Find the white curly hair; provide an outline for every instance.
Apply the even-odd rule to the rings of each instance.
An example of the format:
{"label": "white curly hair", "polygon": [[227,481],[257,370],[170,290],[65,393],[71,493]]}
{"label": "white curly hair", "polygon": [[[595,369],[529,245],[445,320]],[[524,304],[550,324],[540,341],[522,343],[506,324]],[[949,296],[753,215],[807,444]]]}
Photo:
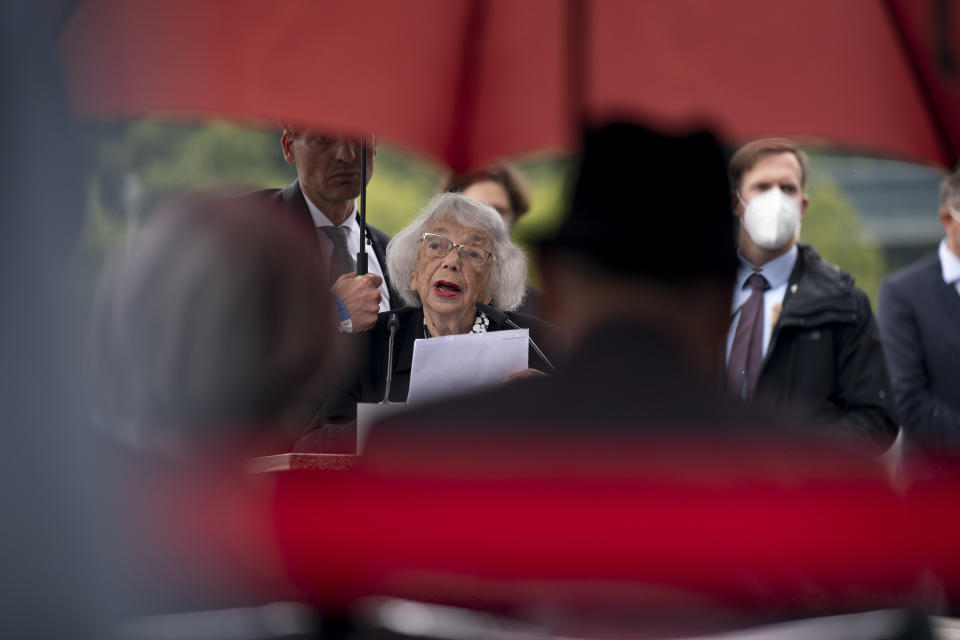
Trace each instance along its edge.
{"label": "white curly hair", "polygon": [[433,197],[410,224],[394,236],[387,246],[386,253],[387,266],[392,285],[407,305],[423,306],[418,293],[408,287],[418,262],[419,252],[418,243],[422,235],[432,223],[440,221],[450,222],[480,231],[491,239],[493,244],[492,252],[496,259],[492,264],[489,282],[489,287],[493,294],[491,305],[503,311],[512,311],[519,307],[523,300],[527,273],[527,259],[522,249],[510,241],[509,232],[499,213],[491,207],[458,193],[442,193]]}

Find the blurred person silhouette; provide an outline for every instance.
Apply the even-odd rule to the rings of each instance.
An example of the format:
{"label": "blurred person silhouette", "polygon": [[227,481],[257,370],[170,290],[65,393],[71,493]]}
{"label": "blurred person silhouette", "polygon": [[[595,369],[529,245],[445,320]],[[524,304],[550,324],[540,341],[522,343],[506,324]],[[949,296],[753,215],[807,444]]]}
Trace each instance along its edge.
{"label": "blurred person silhouette", "polygon": [[[366,354],[365,363],[357,375],[347,375],[333,385],[322,406],[315,427],[296,445],[299,451],[332,451],[353,452],[356,440],[355,433],[356,403],[361,402],[380,402],[385,395],[388,359],[393,363],[390,402],[405,402],[409,390],[414,344],[417,339],[471,333],[483,333],[511,328],[504,320],[487,314],[501,312],[518,326],[530,329],[533,340],[538,343],[552,330],[540,319],[513,312],[522,300],[527,267],[525,254],[509,238],[507,227],[495,209],[460,193],[441,193],[434,197],[408,226],[396,234],[387,248],[387,263],[392,282],[407,284],[399,292],[407,306],[381,315],[370,333],[357,336],[359,352]],[[510,374],[510,381],[548,371],[550,367],[531,346],[529,353],[530,368]],[[396,317],[397,323],[392,359],[388,358],[391,317]],[[494,311],[479,309],[478,303],[491,306]]]}
{"label": "blurred person silhouette", "polygon": [[131,602],[118,626],[122,637],[157,637],[173,628],[188,638],[206,628],[226,635],[236,629],[253,638],[283,635],[269,630],[267,603],[295,599],[298,593],[289,585],[270,523],[271,483],[249,471],[250,457],[287,452],[316,411],[333,355],[336,316],[325,290],[328,278],[322,256],[278,205],[262,199],[214,197],[200,194],[180,197],[160,207],[128,246],[108,263],[95,303],[88,347],[88,382],[95,416],[111,452],[118,496],[109,508],[122,516],[122,536],[113,553],[122,558]]}
{"label": "blurred person silhouette", "polygon": [[808,156],[790,140],[775,138],[752,141],[737,150],[729,162],[735,213],[739,221],[738,263],[726,348],[727,384],[735,396],[807,412],[811,421],[884,450],[892,444],[897,433],[893,399],[879,333],[867,295],[854,284],[853,278],[821,259],[812,247],[798,243],[800,222],[809,204],[805,189],[809,168]]}
{"label": "blurred person silhouette", "polygon": [[[452,173],[445,179],[441,191],[460,193],[493,207],[501,216],[511,233],[518,220],[530,210],[530,192],[528,184],[520,172],[511,163],[499,162],[481,169],[461,174]],[[528,285],[525,289],[523,302],[518,309],[519,313],[532,316],[540,316],[540,302],[542,292]]]}
{"label": "blurred person silhouette", "polygon": [[[712,134],[664,135],[633,124],[613,123],[587,132],[565,220],[555,234],[537,243],[549,319],[563,318],[569,343],[556,373],[416,408],[373,424],[361,458],[364,471],[389,486],[406,487],[426,529],[440,527],[437,545],[450,552],[438,562],[397,554],[398,571],[381,579],[400,597],[429,598],[481,608],[506,600],[511,611],[556,608],[553,622],[596,608],[620,608],[649,621],[659,616],[711,626],[727,603],[754,623],[775,610],[786,616],[902,602],[905,589],[892,596],[871,578],[806,560],[817,554],[790,556],[788,538],[799,530],[784,524],[784,535],[760,533],[795,516],[774,513],[773,505],[812,504],[823,495],[852,486],[871,489],[885,501],[896,501],[879,462],[861,446],[823,430],[812,430],[782,410],[775,414],[732,397],[720,383],[731,296],[738,268],[734,220],[724,152]],[[468,558],[485,537],[502,542],[505,555],[516,538],[516,572],[503,562],[500,573],[488,566],[503,557],[495,551],[470,565]],[[463,523],[415,493],[445,490],[445,499],[455,503],[459,486],[469,507],[455,506]],[[592,570],[607,559],[612,563],[610,591],[599,590]],[[870,534],[852,517],[853,532],[843,540],[855,547],[862,534],[868,551]],[[511,584],[544,584],[535,594],[508,591]],[[444,544],[461,529],[470,532],[472,542]],[[529,538],[523,533],[541,517],[550,522]],[[756,488],[767,506],[740,501]],[[636,551],[605,555],[619,540]],[[733,525],[726,539],[712,526],[722,521]],[[897,578],[911,586],[917,578],[912,567]],[[736,509],[748,510],[753,526],[737,518]],[[490,585],[474,578],[473,570],[493,577]],[[686,579],[698,570],[711,576],[700,581]],[[428,592],[430,568],[441,574]],[[694,548],[704,552],[699,561],[687,560]],[[830,527],[813,519],[800,528]],[[626,496],[622,504],[608,506],[615,495]],[[402,489],[388,503],[403,504]],[[619,571],[636,561],[632,576]],[[700,495],[702,509],[686,501]],[[819,539],[825,551],[832,549],[829,540]],[[448,568],[465,566],[463,576]]]}
{"label": "blurred person silhouette", "polygon": [[[738,428],[758,420],[715,384],[729,316],[729,297],[737,267],[733,225],[723,153],[714,136],[704,133],[678,137],[665,136],[635,125],[619,123],[588,132],[566,218],[555,235],[538,243],[538,253],[545,290],[546,319],[566,327],[566,354],[554,376],[523,382],[497,390],[415,411],[402,428],[374,427],[367,452],[389,454],[388,442],[404,438],[408,427],[418,441],[428,441],[455,419],[483,426],[484,433],[508,436],[517,426],[528,432],[556,433],[565,427],[599,433],[600,425],[620,428],[625,432],[658,424],[671,428],[681,424],[716,430],[726,426]],[[683,255],[677,256],[677,243],[682,243]]]}
{"label": "blurred person silhouette", "polygon": [[[314,130],[287,124],[280,135],[283,158],[297,169],[298,178],[285,188],[258,191],[252,194],[282,203],[307,237],[321,246],[328,264],[331,292],[340,322],[339,330],[343,332],[361,332],[371,329],[378,314],[403,305],[391,286],[385,268],[385,251],[390,236],[368,224],[365,251],[368,258],[368,274],[356,277],[356,258],[360,248],[360,232],[356,200],[361,190],[361,136]],[[366,180],[372,179],[377,146],[375,138],[368,136],[366,151]]]}
{"label": "blurred person silhouette", "polygon": [[196,195],[179,198],[158,210],[131,246],[112,259],[102,281],[92,323],[90,354],[95,406],[101,423],[133,445],[175,455],[214,452],[219,446],[250,444],[251,453],[274,453],[289,450],[292,437],[310,421],[325,383],[323,372],[331,358],[335,316],[329,298],[321,293],[328,275],[319,252],[299,233],[294,222],[279,213],[280,207],[265,201]]}
{"label": "blurred person silhouette", "polygon": [[0,456],[0,509],[3,519],[1,540],[3,575],[0,579],[0,637],[50,640],[68,637],[98,638],[108,636],[113,608],[126,595],[110,580],[121,564],[112,552],[118,539],[100,509],[114,488],[105,478],[104,460],[91,439],[78,388],[82,317],[78,308],[76,250],[83,233],[90,161],[83,132],[75,123],[63,73],[59,39],[61,25],[68,12],[67,4],[13,1],[0,6],[0,135],[4,215],[0,246],[3,265],[0,287],[4,303],[0,321],[0,350],[3,354],[0,399],[4,417],[4,442]]}
{"label": "blurred person silhouette", "polygon": [[925,258],[887,278],[880,288],[878,317],[898,411],[904,431],[903,455],[906,475],[916,478],[945,471],[951,466],[956,474],[960,457],[960,332],[957,327],[960,316],[960,170],[944,178],[941,185],[938,216],[945,233],[936,254]]}

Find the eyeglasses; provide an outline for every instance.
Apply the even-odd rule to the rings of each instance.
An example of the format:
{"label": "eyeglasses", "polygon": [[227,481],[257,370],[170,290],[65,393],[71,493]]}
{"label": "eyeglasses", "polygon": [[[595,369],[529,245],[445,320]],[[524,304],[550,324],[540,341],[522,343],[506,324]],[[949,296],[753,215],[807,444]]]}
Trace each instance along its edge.
{"label": "eyeglasses", "polygon": [[432,233],[425,233],[420,237],[426,256],[437,258],[446,257],[455,247],[458,251],[459,259],[463,263],[473,267],[481,267],[490,259],[496,260],[495,256],[490,252],[479,247],[463,244],[458,244],[443,236]]}

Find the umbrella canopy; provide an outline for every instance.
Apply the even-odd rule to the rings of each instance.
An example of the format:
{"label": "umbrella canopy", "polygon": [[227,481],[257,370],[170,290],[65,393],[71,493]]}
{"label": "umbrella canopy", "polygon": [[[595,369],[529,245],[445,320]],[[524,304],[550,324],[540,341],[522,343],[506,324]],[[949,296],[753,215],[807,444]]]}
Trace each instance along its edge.
{"label": "umbrella canopy", "polygon": [[348,130],[371,130],[461,170],[504,156],[542,149],[572,149],[580,122],[625,115],[665,127],[707,123],[732,142],[765,135],[784,135],[952,167],[960,154],[960,11],[947,0],[809,0],[771,3],[767,0],[681,0],[638,2],[630,0],[440,0],[290,1],[265,5],[257,0],[174,0],[130,3],[123,0],[88,0],[77,7],[64,30],[61,43],[76,111],[83,116],[108,117],[150,114],[227,115]]}

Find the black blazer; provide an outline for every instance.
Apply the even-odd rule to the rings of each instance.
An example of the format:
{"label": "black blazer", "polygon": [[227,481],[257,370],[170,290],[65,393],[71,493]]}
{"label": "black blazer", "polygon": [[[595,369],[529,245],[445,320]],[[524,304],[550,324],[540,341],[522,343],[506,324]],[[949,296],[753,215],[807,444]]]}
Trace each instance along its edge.
{"label": "black blazer", "polygon": [[915,446],[928,451],[960,455],[960,296],[955,288],[943,281],[941,264],[937,256],[930,256],[891,276],[882,284],[879,295],[878,318],[896,402],[909,447]]}
{"label": "black blazer", "polygon": [[[712,438],[743,437],[752,442],[756,437],[792,438],[806,442],[834,442],[829,434],[794,428],[784,413],[766,414],[763,408],[747,405],[727,393],[708,375],[692,370],[685,356],[665,335],[651,328],[627,322],[614,322],[598,328],[585,337],[569,356],[557,364],[557,375],[533,379],[431,404],[373,425],[365,449],[365,456],[392,455],[398,442],[407,441],[441,446],[478,436],[486,443],[503,442],[504,452],[519,442],[537,442],[546,445],[562,437],[579,437],[593,443],[618,442],[633,436],[696,439],[704,435]],[[790,455],[790,447],[783,447],[784,455]],[[449,429],[454,420],[459,428]]]}
{"label": "black blazer", "polygon": [[887,448],[894,442],[897,432],[896,414],[879,331],[867,295],[855,285],[851,277],[821,259],[810,246],[799,243],[797,261],[790,276],[780,315],[773,330],[767,354],[761,367],[754,400],[804,413],[811,423]]}
{"label": "black blazer", "polygon": [[[254,192],[254,196],[264,197],[281,202],[289,213],[294,216],[297,223],[310,238],[313,242],[317,243],[316,228],[298,180],[296,180],[283,189],[270,189]],[[372,246],[383,273],[390,295],[390,309],[397,309],[402,307],[404,303],[391,284],[387,271],[385,250],[390,240],[388,235],[370,224],[367,224],[368,243]]]}

